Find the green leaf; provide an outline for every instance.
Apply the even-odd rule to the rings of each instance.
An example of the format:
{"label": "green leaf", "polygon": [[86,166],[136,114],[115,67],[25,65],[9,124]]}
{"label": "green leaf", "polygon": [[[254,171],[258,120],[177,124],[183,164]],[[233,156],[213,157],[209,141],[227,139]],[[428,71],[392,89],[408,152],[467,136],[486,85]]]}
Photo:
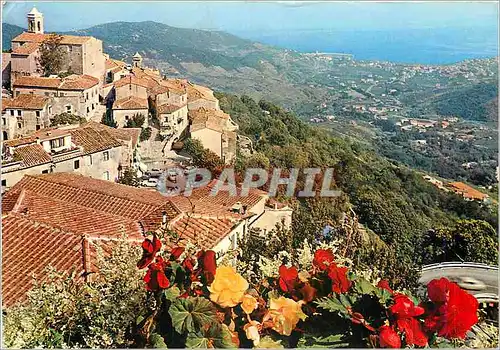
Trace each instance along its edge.
{"label": "green leaf", "polygon": [[376,296],[377,296],[382,304],[386,304],[391,298],[392,296],[390,292],[384,289],[378,288],[376,288],[375,291]]}
{"label": "green leaf", "polygon": [[152,333],[149,338],[149,342],[153,348],[167,348],[167,346],[163,338],[160,334],[156,333]]}
{"label": "green leaf", "polygon": [[211,302],[203,298],[197,297],[190,297],[185,299],[176,299],[170,307],[169,310],[173,325],[176,331],[181,334],[200,331],[202,327],[217,321],[215,309]]}
{"label": "green leaf", "polygon": [[358,293],[363,294],[369,294],[375,291],[376,289],[372,284],[365,279],[363,278],[359,278],[355,283],[355,289]]}
{"label": "green leaf", "polygon": [[268,348],[271,349],[275,349],[279,348],[282,349],[285,347],[281,344],[281,340],[273,340],[270,336],[266,336],[261,338],[258,347],[260,349]]}
{"label": "green leaf", "polygon": [[164,295],[166,299],[172,302],[177,299],[180,295],[180,289],[176,286],[172,286],[174,287],[169,288],[164,291]]}
{"label": "green leaf", "polygon": [[233,342],[231,333],[226,325],[221,324],[217,323],[213,323],[206,331],[202,332],[193,333],[189,333],[186,342],[186,348],[236,348],[237,346]]}
{"label": "green leaf", "polygon": [[331,312],[335,312],[339,311],[343,313],[347,313],[347,311],[345,307],[339,300],[334,297],[324,297],[326,298],[322,298],[315,302],[318,306]]}
{"label": "green leaf", "polygon": [[340,294],[340,301],[342,304],[343,305],[347,308],[347,307],[351,307],[351,304],[347,296],[343,294]]}
{"label": "green leaf", "polygon": [[325,336],[314,336],[306,334],[298,341],[297,348],[326,348],[345,347],[350,344],[341,341],[344,336],[343,334],[333,334]]}

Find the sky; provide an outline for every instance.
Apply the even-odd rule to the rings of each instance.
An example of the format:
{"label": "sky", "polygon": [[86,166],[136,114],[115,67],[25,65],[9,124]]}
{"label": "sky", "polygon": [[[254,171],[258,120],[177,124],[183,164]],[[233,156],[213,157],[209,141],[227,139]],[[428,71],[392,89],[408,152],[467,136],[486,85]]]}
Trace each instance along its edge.
{"label": "sky", "polygon": [[144,1],[122,2],[87,1],[83,2],[45,2],[41,1],[7,2],[3,9],[2,21],[26,27],[26,15],[34,5],[44,14],[46,31],[63,31],[86,28],[99,24],[118,21],[155,21],[178,27],[217,30],[221,30],[235,34],[247,32],[305,30],[396,30],[404,28],[481,27],[498,28],[498,2],[362,2],[315,2],[293,1],[255,2],[229,2],[225,1],[213,2],[150,2]]}

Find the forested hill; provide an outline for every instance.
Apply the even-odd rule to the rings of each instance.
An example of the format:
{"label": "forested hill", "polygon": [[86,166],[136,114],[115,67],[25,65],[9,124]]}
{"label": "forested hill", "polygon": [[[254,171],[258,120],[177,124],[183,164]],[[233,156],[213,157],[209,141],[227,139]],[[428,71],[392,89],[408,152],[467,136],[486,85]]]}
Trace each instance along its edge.
{"label": "forested hill", "polygon": [[11,47],[11,40],[18,35],[22,33],[22,32],[26,30],[16,25],[12,25],[7,23],[2,23],[2,49],[5,50],[9,50]]}
{"label": "forested hill", "polygon": [[[257,153],[240,162],[252,166],[272,166],[285,168],[330,167],[335,168],[335,180],[337,185],[348,197],[361,222],[374,232],[400,254],[401,262],[413,263],[418,262],[421,257],[421,242],[429,229],[441,226],[453,226],[459,218],[479,219],[488,221],[493,227],[497,227],[497,214],[495,210],[484,207],[475,202],[468,202],[453,193],[443,192],[424,180],[420,174],[406,167],[393,163],[361,145],[330,136],[328,132],[302,122],[293,114],[273,104],[263,101],[259,103],[246,96],[239,97],[226,94],[217,94],[222,108],[239,124],[241,132],[253,140]],[[316,208],[310,211],[314,213],[321,210]]]}
{"label": "forested hill", "polygon": [[463,88],[458,90],[449,92],[434,98],[432,103],[437,113],[441,115],[457,116],[466,119],[482,121],[498,121],[498,87],[496,83],[483,83]]}

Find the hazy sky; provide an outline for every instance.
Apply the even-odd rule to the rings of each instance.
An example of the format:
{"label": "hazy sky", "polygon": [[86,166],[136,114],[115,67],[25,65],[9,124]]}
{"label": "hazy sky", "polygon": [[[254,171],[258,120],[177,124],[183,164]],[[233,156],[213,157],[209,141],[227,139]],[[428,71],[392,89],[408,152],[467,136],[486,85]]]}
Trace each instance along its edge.
{"label": "hazy sky", "polygon": [[412,3],[320,2],[250,2],[148,2],[144,1],[124,2],[53,2],[29,1],[27,2],[7,2],[3,10],[3,18],[5,22],[26,27],[25,15],[34,5],[45,15],[45,26],[47,31],[60,31],[85,28],[97,24],[118,21],[139,21],[152,20],[174,26],[204,29],[216,29],[231,32],[301,29],[345,29],[350,30],[365,29],[372,30],[376,29],[421,28],[452,26],[457,27],[498,27],[498,4],[494,2],[468,2]]}

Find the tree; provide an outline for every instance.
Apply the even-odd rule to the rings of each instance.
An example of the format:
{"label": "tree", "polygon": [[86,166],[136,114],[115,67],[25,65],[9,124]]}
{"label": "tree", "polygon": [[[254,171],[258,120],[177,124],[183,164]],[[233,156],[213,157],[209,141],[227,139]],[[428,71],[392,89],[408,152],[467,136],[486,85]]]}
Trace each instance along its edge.
{"label": "tree", "polygon": [[220,158],[219,156],[212,151],[203,147],[202,143],[198,140],[189,138],[184,143],[184,149],[192,158],[193,165],[200,168],[208,169],[214,175],[220,174],[224,166],[224,162]]}
{"label": "tree", "polygon": [[118,183],[136,187],[139,187],[139,178],[137,177],[137,173],[135,169],[131,168],[126,168],[123,172],[119,177],[118,179]]}
{"label": "tree", "polygon": [[61,47],[62,36],[54,33],[48,36],[40,45],[40,54],[39,61],[40,67],[42,71],[45,76],[49,76],[53,74],[58,74],[62,69],[64,63],[65,55]]}
{"label": "tree", "polygon": [[115,128],[117,128],[117,124],[111,114],[111,110],[109,108],[103,115],[101,121],[102,124]]}
{"label": "tree", "polygon": [[145,120],[145,116],[144,115],[140,113],[135,113],[132,118],[128,120],[125,126],[127,128],[142,128],[144,124]]}
{"label": "tree", "polygon": [[28,298],[25,304],[4,310],[3,341],[2,348],[37,348],[41,347],[64,348],[70,347],[75,348],[129,348],[133,343],[133,336],[131,330],[137,318],[141,316],[141,310],[146,301],[146,293],[143,287],[142,274],[136,267],[136,260],[141,256],[138,248],[123,240],[118,242],[113,248],[111,255],[106,257],[99,248],[96,263],[99,274],[92,274],[93,280],[87,283],[81,283],[79,275],[52,271],[44,282],[37,282],[34,287],[28,294]]}
{"label": "tree", "polygon": [[65,112],[60,114],[56,115],[50,120],[51,126],[65,125],[68,124],[81,124],[85,122],[86,120],[85,118],[69,113]]}
{"label": "tree", "polygon": [[441,227],[435,230],[429,231],[425,237],[423,245],[425,248],[423,254],[424,262],[428,264],[449,261],[455,261],[459,260],[469,262],[475,262],[496,265],[498,264],[498,236],[494,229],[489,223],[479,220],[458,220],[454,227]]}
{"label": "tree", "polygon": [[148,140],[151,136],[151,128],[149,127],[145,128],[144,127],[141,131],[140,137],[140,141],[144,141]]}

